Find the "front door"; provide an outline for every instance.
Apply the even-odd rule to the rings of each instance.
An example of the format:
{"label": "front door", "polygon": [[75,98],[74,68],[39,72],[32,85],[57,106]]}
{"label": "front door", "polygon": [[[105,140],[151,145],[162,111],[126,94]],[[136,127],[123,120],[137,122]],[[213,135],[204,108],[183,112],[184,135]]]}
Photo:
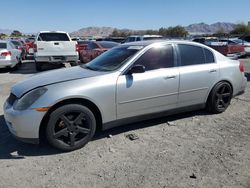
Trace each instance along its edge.
{"label": "front door", "polygon": [[179,69],[175,65],[174,54],[172,45],[164,45],[166,46],[155,47],[151,48],[144,53],[134,64],[139,64],[145,66],[146,71],[143,73],[132,74],[123,75],[119,76],[117,83],[117,119],[121,119],[140,115],[144,115],[148,114],[167,110],[175,108],[177,104],[179,83]]}

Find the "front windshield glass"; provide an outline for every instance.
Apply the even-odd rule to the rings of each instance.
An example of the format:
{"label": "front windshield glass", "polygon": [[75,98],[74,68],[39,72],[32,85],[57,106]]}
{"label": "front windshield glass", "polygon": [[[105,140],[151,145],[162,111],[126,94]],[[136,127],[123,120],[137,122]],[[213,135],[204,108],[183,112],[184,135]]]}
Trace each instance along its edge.
{"label": "front windshield glass", "polygon": [[81,66],[84,68],[97,71],[113,71],[119,68],[138,51],[144,47],[141,46],[123,46],[119,47],[113,48],[94,59],[90,62]]}

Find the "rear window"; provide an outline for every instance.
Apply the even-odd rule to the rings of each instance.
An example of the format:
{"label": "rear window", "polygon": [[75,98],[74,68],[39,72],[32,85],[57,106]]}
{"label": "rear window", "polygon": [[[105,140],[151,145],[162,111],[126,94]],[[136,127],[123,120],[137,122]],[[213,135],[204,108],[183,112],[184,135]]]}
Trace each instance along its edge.
{"label": "rear window", "polygon": [[38,36],[38,41],[70,41],[69,36],[68,38],[67,34],[63,33],[40,33],[39,38]]}
{"label": "rear window", "polygon": [[100,45],[104,48],[109,48],[107,49],[112,48],[118,45],[118,43],[112,42],[99,42]]}
{"label": "rear window", "polygon": [[21,46],[21,43],[18,41],[11,41],[13,45],[14,44],[16,46]]}
{"label": "rear window", "polygon": [[0,48],[2,49],[6,49],[7,47],[7,43],[0,43]]}

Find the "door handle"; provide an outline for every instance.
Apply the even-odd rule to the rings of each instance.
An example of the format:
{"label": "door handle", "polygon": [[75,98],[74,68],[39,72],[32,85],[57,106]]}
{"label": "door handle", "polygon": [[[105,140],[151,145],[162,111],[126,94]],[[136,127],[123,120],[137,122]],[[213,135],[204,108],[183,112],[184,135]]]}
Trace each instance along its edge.
{"label": "door handle", "polygon": [[211,73],[217,72],[217,70],[216,69],[212,69],[208,71]]}
{"label": "door handle", "polygon": [[164,77],[164,79],[172,79],[176,78],[176,75],[171,75]]}

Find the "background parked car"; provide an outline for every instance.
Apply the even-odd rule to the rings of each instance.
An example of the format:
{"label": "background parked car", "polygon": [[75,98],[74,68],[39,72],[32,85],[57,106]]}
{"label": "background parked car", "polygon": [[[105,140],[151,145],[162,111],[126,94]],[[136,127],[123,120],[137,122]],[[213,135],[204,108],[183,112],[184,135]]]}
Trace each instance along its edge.
{"label": "background parked car", "polygon": [[238,44],[243,45],[245,49],[246,55],[250,55],[250,42],[248,42],[238,38],[231,38],[233,39],[229,39],[230,44],[231,43],[234,43]]}
{"label": "background parked car", "polygon": [[62,64],[67,62],[71,64],[71,66],[77,65],[78,63],[78,59],[79,59],[77,50],[78,46],[76,41],[72,41],[68,33],[61,31],[43,31],[39,32],[34,43],[34,58],[36,63],[36,67],[37,71],[38,71],[42,70],[42,66],[46,63],[53,64]]}
{"label": "background parked car", "polygon": [[34,46],[35,38],[31,37],[29,39],[28,37],[25,41],[25,43],[27,54],[32,55],[34,54]]}
{"label": "background parked car", "polygon": [[110,41],[119,43],[123,43],[125,40],[125,38],[123,37],[109,37],[105,38],[100,38],[95,40],[98,41]]}
{"label": "background parked car", "polygon": [[[90,61],[98,56],[104,52],[118,45],[119,43],[107,41],[84,41],[82,44],[82,48],[83,48],[80,52],[79,56],[81,63],[86,63]],[[86,46],[83,46],[84,45]]]}
{"label": "background parked car", "polygon": [[20,50],[21,54],[21,59],[23,60],[27,59],[26,58],[27,53],[26,48],[21,41],[17,40],[11,40],[11,43],[15,45],[16,49]]}
{"label": "background parked car", "polygon": [[248,35],[246,36],[241,37],[239,38],[245,41],[250,42],[250,35]]}
{"label": "background parked car", "polygon": [[125,43],[138,41],[151,40],[161,39],[164,37],[160,35],[133,35],[128,37],[127,37],[124,42]]}
{"label": "background parked car", "polygon": [[215,37],[210,37],[208,38],[204,37],[200,37],[202,38],[197,38],[193,39],[194,42],[198,42],[206,45],[216,50],[226,56],[234,59],[235,58],[241,57],[246,55],[245,49],[243,45],[234,43],[233,44],[228,42],[228,40],[219,40],[219,39]]}
{"label": "background parked car", "polygon": [[0,40],[0,68],[8,68],[6,67],[13,68],[17,68],[18,63],[22,62],[21,61],[21,51],[17,49],[15,45],[10,41],[9,40],[5,41],[4,40]]}

